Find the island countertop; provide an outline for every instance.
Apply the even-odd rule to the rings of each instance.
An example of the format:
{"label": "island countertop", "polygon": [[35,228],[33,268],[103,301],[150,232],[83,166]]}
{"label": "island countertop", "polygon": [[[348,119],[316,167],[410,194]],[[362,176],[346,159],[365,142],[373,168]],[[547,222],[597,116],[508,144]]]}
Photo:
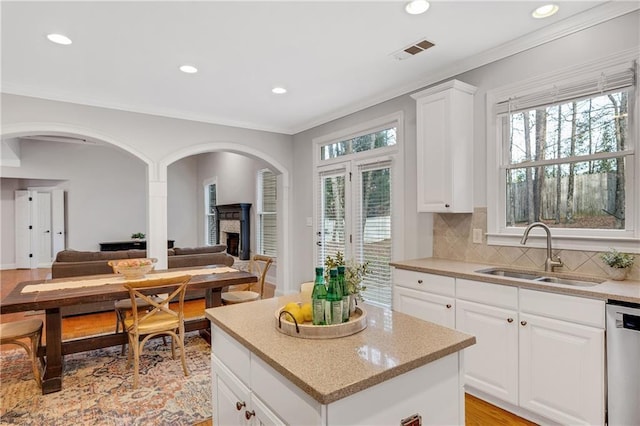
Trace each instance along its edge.
{"label": "island countertop", "polygon": [[275,312],[289,301],[298,301],[299,294],[277,298],[207,309],[204,314],[211,321],[321,404],[328,404],[380,383],[468,347],[475,343],[475,337],[394,311],[364,304],[367,315],[367,327],[354,335],[332,339],[312,340],[288,336],[276,330]]}

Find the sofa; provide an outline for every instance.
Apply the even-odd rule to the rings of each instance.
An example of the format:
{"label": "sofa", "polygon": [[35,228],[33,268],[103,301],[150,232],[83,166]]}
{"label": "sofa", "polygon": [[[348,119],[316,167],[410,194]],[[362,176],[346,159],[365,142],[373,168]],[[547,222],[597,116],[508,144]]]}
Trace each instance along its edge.
{"label": "sofa", "polygon": [[[59,252],[52,266],[52,278],[64,278],[90,275],[109,274],[113,273],[112,267],[108,265],[108,261],[122,259],[146,258],[146,250],[132,250],[96,252],[92,251],[79,251],[68,249]],[[168,249],[168,269],[216,265],[233,266],[234,258],[226,253],[226,245],[216,245],[193,248],[176,248]],[[108,302],[99,302],[83,305],[68,307],[61,309],[62,315],[66,316],[113,310],[113,301]],[[204,297],[204,290],[197,292],[189,292],[185,299],[189,300]]]}

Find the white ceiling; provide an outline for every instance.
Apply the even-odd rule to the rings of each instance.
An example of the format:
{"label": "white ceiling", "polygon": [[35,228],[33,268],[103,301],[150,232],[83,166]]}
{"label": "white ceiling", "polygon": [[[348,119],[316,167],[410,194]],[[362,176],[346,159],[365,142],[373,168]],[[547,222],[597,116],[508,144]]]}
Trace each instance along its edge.
{"label": "white ceiling", "polygon": [[[534,20],[530,14],[540,1],[435,1],[424,15],[414,16],[404,13],[404,1],[293,1],[107,2],[15,2],[1,1],[2,69],[1,88],[3,92],[292,134],[380,102],[638,8],[639,2],[559,1],[560,12],[545,20]],[[390,55],[425,37],[436,46],[410,59],[399,61]],[[45,37],[48,33],[63,33],[74,41],[69,47],[52,44]],[[197,66],[200,72],[191,76],[177,70],[185,62]],[[280,96],[270,93],[275,85],[287,87],[288,93]]]}

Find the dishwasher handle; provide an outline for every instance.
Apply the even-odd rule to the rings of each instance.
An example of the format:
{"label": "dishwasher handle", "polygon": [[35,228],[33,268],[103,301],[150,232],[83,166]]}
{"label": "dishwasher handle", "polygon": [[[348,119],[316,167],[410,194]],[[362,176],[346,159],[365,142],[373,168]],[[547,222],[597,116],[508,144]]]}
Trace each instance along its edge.
{"label": "dishwasher handle", "polygon": [[620,312],[615,312],[615,324],[616,328],[622,328],[635,331],[640,331],[640,315],[633,315]]}

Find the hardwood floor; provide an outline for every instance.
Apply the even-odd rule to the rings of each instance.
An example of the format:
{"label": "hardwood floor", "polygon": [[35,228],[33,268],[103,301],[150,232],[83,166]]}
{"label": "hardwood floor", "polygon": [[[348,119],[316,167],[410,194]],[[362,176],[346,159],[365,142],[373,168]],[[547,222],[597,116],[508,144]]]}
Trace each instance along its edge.
{"label": "hardwood floor", "polygon": [[[536,424],[521,418],[470,395],[465,394],[466,412],[466,425],[473,426],[497,425],[514,426],[528,426]],[[69,339],[101,333],[115,332],[115,312],[104,312],[94,314],[69,317],[63,319],[63,339]],[[11,291],[17,283],[24,281],[43,279],[50,277],[50,269],[41,268],[32,270],[6,270],[0,271],[0,294],[2,298]],[[204,316],[204,300],[185,301],[185,317],[190,318]],[[28,317],[41,317],[44,321],[44,315],[34,312],[0,315],[0,323],[13,321]],[[266,284],[265,291],[265,297],[273,297],[275,288]],[[212,426],[212,420],[206,420],[193,426]],[[14,349],[13,345],[0,347],[0,351]]]}

